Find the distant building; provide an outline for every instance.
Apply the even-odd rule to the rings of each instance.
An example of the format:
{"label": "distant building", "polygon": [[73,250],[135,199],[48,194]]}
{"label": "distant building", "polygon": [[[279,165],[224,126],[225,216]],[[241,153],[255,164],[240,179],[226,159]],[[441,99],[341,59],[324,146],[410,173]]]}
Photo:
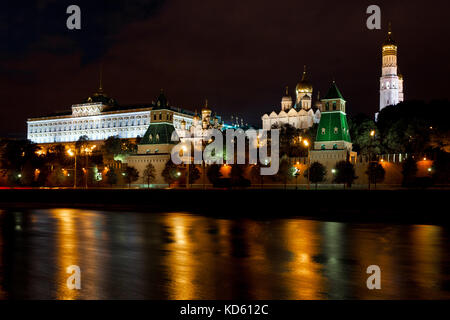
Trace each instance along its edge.
{"label": "distant building", "polygon": [[389,26],[388,38],[384,43],[382,47],[382,75],[380,79],[380,107],[379,111],[383,110],[387,106],[392,105],[396,105],[404,100],[403,76],[400,73],[398,68],[397,53],[397,46],[392,37],[391,27]]}
{"label": "distant building", "polygon": [[104,140],[112,136],[117,136],[124,139],[132,139],[143,136],[152,122],[167,121],[179,129],[183,120],[188,128],[192,125],[195,113],[171,106],[162,91],[155,101],[150,104],[123,106],[118,105],[115,100],[107,96],[100,87],[98,91],[86,99],[83,103],[72,105],[71,110],[41,117],[28,119],[27,124],[27,138],[35,143],[57,143],[74,142],[84,135],[88,136],[89,140]]}
{"label": "distant building", "polygon": [[[315,104],[314,109],[312,103],[313,91],[313,87],[307,78],[306,66],[302,76],[302,77],[296,88],[296,93],[295,106],[291,97],[286,87],[286,95],[282,97],[281,104],[281,112],[272,111],[270,114],[263,114],[262,121],[263,129],[267,130],[271,129],[273,125],[289,124],[299,129],[307,129],[313,126],[314,123],[318,123],[320,120],[320,103]],[[318,97],[317,102],[321,99]]]}
{"label": "distant building", "polygon": [[[181,141],[189,143],[193,143],[197,140],[203,140],[209,129],[215,129],[222,130],[226,128],[217,116],[212,116],[212,111],[208,106],[207,100],[201,111],[201,118],[196,114],[192,119],[192,124],[188,127],[183,119],[179,127],[165,120],[157,120],[151,122],[144,136],[141,140],[138,146],[138,150],[136,155],[130,155],[127,159],[127,165],[135,167],[139,172],[140,177],[144,177],[144,172],[149,163],[155,167],[155,180],[152,184],[158,186],[166,184],[161,174],[164,169],[166,164],[171,158],[171,154],[173,147]],[[141,183],[145,183],[144,179]]]}

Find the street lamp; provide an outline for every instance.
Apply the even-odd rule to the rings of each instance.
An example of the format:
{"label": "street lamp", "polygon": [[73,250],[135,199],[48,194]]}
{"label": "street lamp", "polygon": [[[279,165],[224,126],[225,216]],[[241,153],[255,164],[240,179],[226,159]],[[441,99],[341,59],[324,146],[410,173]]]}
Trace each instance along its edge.
{"label": "street lamp", "polygon": [[311,166],[310,155],[310,144],[308,140],[304,138],[303,143],[307,148],[308,152],[308,172],[307,176],[308,182],[308,190],[310,190],[310,170]]}
{"label": "street lamp", "polygon": [[76,188],[77,176],[77,164],[76,149],[75,152],[70,149],[67,152],[70,157],[74,157],[74,188]]}

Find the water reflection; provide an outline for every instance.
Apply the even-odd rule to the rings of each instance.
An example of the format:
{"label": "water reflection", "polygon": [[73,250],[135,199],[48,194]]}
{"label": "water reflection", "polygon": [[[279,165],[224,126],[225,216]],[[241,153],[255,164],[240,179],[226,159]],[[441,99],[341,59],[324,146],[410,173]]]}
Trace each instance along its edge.
{"label": "water reflection", "polygon": [[[53,209],[22,211],[0,211],[0,298],[39,299],[226,299],[234,298],[249,299],[353,299],[450,298],[448,283],[450,266],[448,229],[439,226],[375,225],[326,222],[298,219],[282,219],[256,221],[247,219],[218,219],[183,213],[154,213],[106,212],[72,209]],[[379,265],[382,272],[382,290],[368,291],[366,268],[374,264]],[[66,267],[77,264],[81,268],[82,290],[68,290]]]}

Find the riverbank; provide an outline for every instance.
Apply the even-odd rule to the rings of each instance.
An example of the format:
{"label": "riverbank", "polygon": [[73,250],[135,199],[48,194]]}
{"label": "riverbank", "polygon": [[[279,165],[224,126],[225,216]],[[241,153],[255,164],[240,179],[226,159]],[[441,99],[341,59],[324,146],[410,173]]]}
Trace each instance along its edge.
{"label": "riverbank", "polygon": [[299,217],[331,221],[378,222],[385,222],[431,224],[449,224],[448,204],[450,190],[317,190],[191,190],[169,189],[149,190],[133,189],[4,189],[0,191],[0,209],[29,208],[87,208],[100,210],[104,209],[121,211],[166,212],[172,211],[191,212],[209,216],[229,218],[251,218],[255,219]]}

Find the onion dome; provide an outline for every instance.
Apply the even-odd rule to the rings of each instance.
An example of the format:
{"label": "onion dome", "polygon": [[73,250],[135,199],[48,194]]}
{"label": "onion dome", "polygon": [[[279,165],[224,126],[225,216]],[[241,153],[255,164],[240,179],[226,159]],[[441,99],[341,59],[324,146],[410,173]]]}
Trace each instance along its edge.
{"label": "onion dome", "polygon": [[200,119],[198,115],[197,110],[195,110],[193,118],[194,121],[199,121]]}
{"label": "onion dome", "polygon": [[389,46],[391,45],[396,46],[396,44],[392,37],[391,23],[389,23],[388,36],[388,37],[383,44],[383,46]]}
{"label": "onion dome", "polygon": [[85,103],[102,103],[103,105],[112,106],[116,105],[117,104],[115,100],[116,99],[111,98],[105,93],[103,91],[102,87],[100,87],[97,92],[96,92],[87,98],[84,102]]}
{"label": "onion dome", "polygon": [[395,42],[392,37],[391,25],[389,24],[388,38],[387,39],[383,44],[382,49],[383,56],[392,55],[396,55],[397,53],[397,46]]}
{"label": "onion dome", "polygon": [[301,79],[299,83],[297,84],[296,89],[297,93],[299,92],[301,93],[312,92],[313,90],[312,84],[307,80],[306,70],[306,66],[304,66],[304,71]]}
{"label": "onion dome", "polygon": [[169,106],[169,103],[164,93],[163,89],[160,90],[160,94],[157,98],[155,103],[155,107],[160,108],[165,108]]}
{"label": "onion dome", "polygon": [[202,114],[202,119],[206,120],[205,119],[210,117],[212,113],[212,109],[211,111],[208,107],[208,100],[205,101],[205,106],[203,107],[201,112]]}
{"label": "onion dome", "polygon": [[288,87],[286,86],[285,96],[282,97],[282,102],[292,102],[292,100],[291,96],[290,96],[288,91]]}
{"label": "onion dome", "polygon": [[208,107],[208,101],[206,98],[205,105],[202,109],[202,114],[205,113],[211,113],[211,111]]}

